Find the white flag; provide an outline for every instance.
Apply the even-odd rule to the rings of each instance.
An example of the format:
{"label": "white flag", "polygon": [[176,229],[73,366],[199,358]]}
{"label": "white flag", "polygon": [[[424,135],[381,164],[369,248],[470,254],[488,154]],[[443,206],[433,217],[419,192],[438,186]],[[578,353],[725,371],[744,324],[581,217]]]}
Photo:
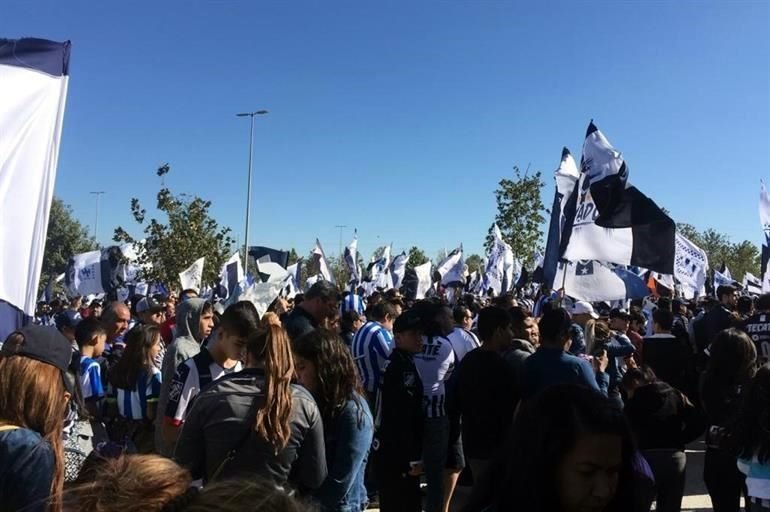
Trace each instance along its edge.
{"label": "white flag", "polygon": [[357,235],[357,229],[354,233],[353,239],[349,245],[345,249],[343,258],[350,275],[350,282],[356,283],[361,280],[361,271],[357,261],[358,252],[357,249],[358,242]]}
{"label": "white flag", "polygon": [[415,299],[420,300],[425,298],[426,294],[430,289],[432,284],[432,275],[431,271],[432,267],[432,263],[429,261],[424,264],[414,268],[418,280]]}
{"label": "white flag", "polygon": [[437,271],[441,277],[441,284],[445,286],[458,283],[463,284],[465,283],[464,273],[463,248],[461,243],[460,247],[454,250],[441,262],[437,268]]}
{"label": "white flag", "polygon": [[374,280],[376,287],[386,290],[393,288],[392,276],[390,274],[390,267],[392,256],[391,258],[392,245],[384,246],[383,252],[378,261],[374,264],[377,271],[377,278]]}
{"label": "white flag", "polygon": [[224,298],[229,298],[231,294],[235,291],[238,285],[244,278],[244,270],[241,262],[240,253],[236,251],[222,267],[220,273],[220,284],[226,291]]}
{"label": "white flag", "polygon": [[406,271],[406,266],[408,258],[405,252],[402,252],[400,255],[396,256],[391,265],[390,271],[392,279],[392,287],[396,289],[400,289],[404,279]]}
{"label": "white flag", "polygon": [[675,239],[676,246],[674,276],[681,284],[683,297],[687,299],[691,299],[701,294],[706,282],[709,267],[707,254],[688,239],[678,232]]}
{"label": "white flag", "polygon": [[743,280],[742,285],[745,291],[751,294],[758,295],[762,293],[762,284],[761,280],[749,272],[745,272]]}
{"label": "white flag", "polygon": [[71,258],[67,270],[65,278],[65,284],[69,294],[72,296],[83,296],[91,294],[95,294],[104,293],[102,282],[101,263],[101,258],[102,252],[97,250],[76,255]]}
{"label": "white flag", "polygon": [[270,305],[280,294],[284,287],[284,281],[276,281],[272,282],[256,282],[246,288],[240,295],[238,301],[248,301],[253,303],[260,317],[264,315]]}
{"label": "white flag", "polygon": [[[70,44],[30,38],[16,40],[0,39],[0,196],[2,202],[0,222],[0,298],[30,317],[35,315],[38,284],[42,266],[59,153],[59,149],[68,83],[68,71]],[[0,328],[3,335],[21,327],[5,325]]]}
{"label": "white flag", "polygon": [[565,295],[581,301],[594,302],[632,299],[645,297],[650,294],[645,283],[639,276],[623,268],[611,268],[597,261],[585,261],[560,263],[557,269],[555,284],[564,282]]}
{"label": "white flag", "polygon": [[179,275],[182,290],[192,289],[196,291],[196,293],[200,291],[202,284],[202,278],[204,262],[204,258],[199,258],[189,267],[181,273]]}
{"label": "white flag", "polygon": [[312,253],[317,259],[319,263],[320,268],[320,272],[324,280],[328,281],[333,284],[335,284],[335,280],[332,274],[323,250],[319,240],[317,238],[316,243]]}

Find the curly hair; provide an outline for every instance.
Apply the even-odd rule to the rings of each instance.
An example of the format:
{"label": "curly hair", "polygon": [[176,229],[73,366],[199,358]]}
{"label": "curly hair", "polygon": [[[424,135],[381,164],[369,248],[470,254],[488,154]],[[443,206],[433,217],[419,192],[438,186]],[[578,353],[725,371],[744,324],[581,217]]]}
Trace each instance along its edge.
{"label": "curly hair", "polygon": [[352,398],[358,400],[358,397],[363,396],[363,388],[353,359],[350,351],[339,336],[334,332],[321,329],[309,333],[294,341],[292,348],[295,355],[312,362],[316,369],[319,388],[315,397],[323,417],[327,419],[334,419],[345,406],[346,402]]}

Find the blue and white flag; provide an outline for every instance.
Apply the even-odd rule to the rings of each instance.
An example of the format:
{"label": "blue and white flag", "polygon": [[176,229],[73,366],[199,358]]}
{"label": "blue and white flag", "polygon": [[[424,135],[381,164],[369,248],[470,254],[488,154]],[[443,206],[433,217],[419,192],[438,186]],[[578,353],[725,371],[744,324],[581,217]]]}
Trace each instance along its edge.
{"label": "blue and white flag", "polygon": [[[559,166],[555,172],[555,186],[554,199],[551,210],[551,215],[547,241],[543,263],[543,283],[546,288],[553,289],[555,284],[554,279],[560,256],[560,246],[565,220],[564,212],[567,202],[571,196],[580,176],[576,163],[568,149],[564,146]],[[560,283],[555,285],[560,288]]]}
{"label": "blue and white flag", "polygon": [[714,270],[713,280],[713,284],[714,292],[717,293],[719,286],[733,286],[736,284],[731,275],[728,269],[723,265],[722,271]]}
{"label": "blue and white flag", "polygon": [[353,239],[349,245],[345,247],[343,259],[350,274],[350,281],[354,286],[361,281],[361,270],[357,261],[358,254],[357,247],[358,244],[357,233],[355,229]]}
{"label": "blue and white flag", "polygon": [[227,293],[221,298],[225,299],[230,297],[234,292],[238,285],[244,278],[244,270],[241,261],[240,253],[236,252],[231,257],[223,266],[220,273],[220,285]]}
{"label": "blue and white flag", "polygon": [[[0,221],[0,298],[31,320],[35,313],[38,287],[43,260],[50,209],[54,189],[69,76],[70,43],[27,38],[15,40],[0,39],[0,195],[2,206]],[[4,325],[0,326],[1,339],[21,325]]]}
{"label": "blue and white flag", "polygon": [[292,277],[292,285],[295,290],[301,290],[301,271],[302,259],[299,259],[295,264],[291,265],[286,269],[288,274]]}
{"label": "blue and white flag", "polygon": [[205,258],[200,258],[193,262],[191,266],[179,274],[179,277],[182,290],[190,289],[200,293],[202,285],[203,268],[204,266]]}
{"label": "blue and white flag", "polygon": [[705,294],[705,285],[707,278],[709,267],[707,254],[688,239],[679,233],[676,233],[676,248],[674,276],[680,283],[683,297],[687,299],[691,299]]}
{"label": "blue and white flag", "polygon": [[390,273],[392,281],[392,287],[397,290],[401,288],[405,275],[408,258],[405,252],[403,252],[394,258],[390,268]]}
{"label": "blue and white flag", "polygon": [[461,243],[460,247],[452,251],[438,266],[436,271],[441,277],[441,285],[448,286],[459,284],[464,286],[465,280],[464,275],[465,267],[463,259],[463,248]]}
{"label": "blue and white flag", "polygon": [[597,261],[586,260],[574,262],[564,262],[560,263],[557,270],[556,279],[559,283],[564,282],[564,294],[576,300],[591,302],[609,301],[644,298],[650,294],[645,282],[637,275],[623,268],[611,268]]}
{"label": "blue and white flag", "polygon": [[743,279],[742,286],[745,291],[750,294],[756,295],[760,295],[762,292],[762,284],[761,279],[748,272],[746,272]]}
{"label": "blue and white flag", "polygon": [[511,290],[517,280],[517,263],[514,258],[512,250],[510,246],[503,238],[500,230],[496,223],[492,225],[493,237],[493,242],[487,259],[487,263],[484,270],[481,289],[483,294],[487,294],[489,290],[493,291],[494,295],[498,296]]}
{"label": "blue and white flag", "polygon": [[384,247],[382,254],[378,260],[376,260],[373,269],[373,275],[377,275],[373,280],[376,287],[383,290],[388,290],[394,287],[393,286],[392,277],[390,272],[392,244]]}
{"label": "blue and white flag", "polygon": [[336,282],[332,274],[323,250],[319,240],[317,238],[316,244],[312,252],[313,256],[318,260],[320,273],[323,279],[333,284]]}
{"label": "blue and white flag", "polygon": [[562,258],[571,261],[594,260],[632,266],[639,266],[665,274],[672,274],[674,270],[675,248],[675,223],[656,204],[628,182],[628,169],[620,152],[614,149],[594,124],[590,122],[584,143],[581,164],[581,177],[565,208],[566,221],[561,242]]}

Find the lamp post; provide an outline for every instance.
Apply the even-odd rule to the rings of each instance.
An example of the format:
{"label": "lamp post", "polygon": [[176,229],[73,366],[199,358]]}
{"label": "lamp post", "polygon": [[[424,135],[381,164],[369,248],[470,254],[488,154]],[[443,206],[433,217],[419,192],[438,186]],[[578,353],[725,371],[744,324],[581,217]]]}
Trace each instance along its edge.
{"label": "lamp post", "polygon": [[259,110],[252,112],[238,113],[236,117],[250,117],[250,131],[249,148],[248,169],[247,192],[246,214],[246,218],[244,238],[244,273],[248,273],[248,253],[249,235],[250,213],[250,209],[252,182],[252,163],[254,117],[257,115],[264,115],[268,114],[268,110]]}
{"label": "lamp post", "polygon": [[94,235],[94,240],[96,241],[98,229],[99,208],[100,197],[106,192],[102,191],[93,191],[89,193],[96,196],[96,210],[95,214]]}

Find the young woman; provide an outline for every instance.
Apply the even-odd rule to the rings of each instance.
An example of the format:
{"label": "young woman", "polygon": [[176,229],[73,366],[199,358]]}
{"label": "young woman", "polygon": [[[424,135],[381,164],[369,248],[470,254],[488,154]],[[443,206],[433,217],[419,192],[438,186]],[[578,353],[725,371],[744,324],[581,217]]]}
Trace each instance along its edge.
{"label": "young woman", "polygon": [[[67,339],[54,329],[38,326],[30,326],[10,335],[5,341],[0,352],[0,507],[4,510],[22,510],[36,512],[61,510],[61,495],[64,479],[63,424],[71,394],[66,388],[64,377],[72,360],[73,351]],[[75,380],[70,378],[70,389],[74,390]]]}
{"label": "young woman", "polygon": [[303,387],[291,385],[294,368],[288,336],[282,328],[270,326],[269,330],[259,331],[249,337],[247,344],[246,369],[236,374],[225,376],[209,385],[197,398],[190,408],[181,431],[174,458],[190,470],[194,479],[202,478],[208,482],[230,477],[253,474],[271,479],[278,485],[290,483],[301,491],[309,493],[319,488],[326,476],[326,466],[322,419],[314,399]]}
{"label": "young woman", "polygon": [[746,475],[749,500],[747,507],[748,512],[770,512],[770,365],[764,365],[758,371],[752,382],[747,386],[733,431],[733,437],[732,441],[738,455],[738,466],[741,472]]}
{"label": "young woman", "polygon": [[[525,403],[515,421],[507,449],[500,452],[498,470],[491,473],[499,475],[493,496],[494,509],[501,512],[511,510],[528,510],[544,512],[617,512],[633,510],[634,462],[634,448],[631,435],[624,417],[613,401],[588,388],[574,385],[558,385],[547,388],[535,399]],[[474,510],[482,509],[477,505]]]}
{"label": "young woman", "polygon": [[736,329],[731,328],[721,331],[711,345],[709,361],[701,382],[701,402],[707,418],[706,444],[707,446],[704,467],[704,480],[712,501],[714,512],[737,512],[745,483],[745,476],[737,469],[737,459],[730,448],[729,431],[737,415],[743,389],[749,384],[756,370],[756,351],[754,343],[748,335]]}
{"label": "young woman", "polygon": [[314,331],[298,339],[293,345],[298,382],[314,395],[323,417],[328,475],[316,495],[323,511],[333,511],[364,510],[368,501],[364,481],[367,455],[373,438],[373,421],[350,351],[336,334],[329,331]]}
{"label": "young woman", "polygon": [[123,355],[111,370],[110,381],[112,388],[111,394],[117,408],[117,418],[111,423],[110,434],[112,441],[129,443],[131,450],[135,449],[140,453],[148,453],[152,451],[154,443],[154,427],[153,422],[157,414],[157,404],[161,386],[161,372],[154,364],[155,359],[162,349],[160,329],[156,326],[139,324],[129,331],[125,336],[126,345]]}
{"label": "young woman", "polygon": [[681,510],[681,504],[685,488],[685,478],[686,462],[685,446],[702,435],[705,427],[702,416],[697,409],[682,392],[657,379],[653,371],[647,367],[629,369],[623,377],[622,384],[627,396],[624,411],[635,434],[639,449],[650,466],[655,479],[657,503],[656,510],[662,512],[677,512]]}

